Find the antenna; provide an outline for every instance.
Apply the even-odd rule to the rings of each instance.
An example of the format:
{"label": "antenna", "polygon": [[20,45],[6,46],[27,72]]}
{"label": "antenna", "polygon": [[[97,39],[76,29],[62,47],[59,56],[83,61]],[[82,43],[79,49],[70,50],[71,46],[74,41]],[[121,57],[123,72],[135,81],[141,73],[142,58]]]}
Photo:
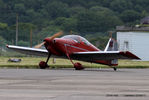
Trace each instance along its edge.
{"label": "antenna", "polygon": [[18,14],[16,14],[16,46],[18,42]]}
{"label": "antenna", "polygon": [[112,34],[115,33],[113,31],[109,31],[109,37],[112,38]]}
{"label": "antenna", "polygon": [[32,29],[31,27],[30,34],[30,46],[32,49]]}

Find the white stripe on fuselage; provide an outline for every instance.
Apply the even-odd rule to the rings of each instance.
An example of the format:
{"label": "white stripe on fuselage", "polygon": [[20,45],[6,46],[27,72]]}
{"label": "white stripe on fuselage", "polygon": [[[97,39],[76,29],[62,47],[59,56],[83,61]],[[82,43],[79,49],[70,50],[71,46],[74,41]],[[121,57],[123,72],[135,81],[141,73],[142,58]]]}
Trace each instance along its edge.
{"label": "white stripe on fuselage", "polygon": [[87,51],[89,50],[78,47],[68,44],[64,44],[64,46],[68,46],[71,47],[82,50]]}

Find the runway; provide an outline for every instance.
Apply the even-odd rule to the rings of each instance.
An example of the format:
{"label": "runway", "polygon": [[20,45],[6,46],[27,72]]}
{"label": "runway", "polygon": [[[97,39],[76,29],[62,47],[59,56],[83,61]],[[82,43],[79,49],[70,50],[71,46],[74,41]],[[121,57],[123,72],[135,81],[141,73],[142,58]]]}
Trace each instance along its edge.
{"label": "runway", "polygon": [[56,69],[58,70],[50,69],[46,70],[36,69],[0,69],[0,100],[148,100],[149,96],[149,69],[119,69],[116,72],[109,68],[110,69],[88,69],[81,71],[77,71],[73,69]]}

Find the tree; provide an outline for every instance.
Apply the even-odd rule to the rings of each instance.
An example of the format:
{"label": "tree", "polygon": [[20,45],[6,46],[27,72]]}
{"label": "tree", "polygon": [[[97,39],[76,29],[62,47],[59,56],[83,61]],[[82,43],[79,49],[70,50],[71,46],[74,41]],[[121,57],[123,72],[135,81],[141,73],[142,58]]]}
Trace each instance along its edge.
{"label": "tree", "polygon": [[[1,40],[3,36],[4,40],[5,39],[8,37],[7,34],[8,27],[7,23],[0,23],[0,35],[1,37],[2,35]],[[9,35],[9,37],[10,37],[10,36]]]}
{"label": "tree", "polygon": [[21,40],[19,42],[18,40],[18,45],[21,46],[29,46],[29,42],[27,41],[28,42]]}
{"label": "tree", "polygon": [[123,12],[122,12],[120,16],[123,21],[127,23],[128,22],[133,22],[140,19],[141,17],[139,13],[133,10],[127,10]]}
{"label": "tree", "polygon": [[[21,40],[25,41],[29,41],[30,37],[29,39],[30,35],[30,31],[32,28],[33,32],[36,28],[36,25],[30,24],[32,23],[19,23],[18,27],[19,26],[18,32],[19,31],[18,35],[18,39]],[[15,34],[16,28],[16,24],[11,26],[8,28],[9,33],[8,31],[7,36],[11,36],[9,38],[9,40],[15,40]]]}
{"label": "tree", "polygon": [[132,9],[133,5],[129,0],[113,0],[110,5],[110,8],[115,11],[120,13],[124,11],[125,10]]}
{"label": "tree", "polygon": [[68,17],[69,16],[68,5],[59,1],[60,2],[56,1],[52,1],[54,2],[48,2],[48,3],[45,7],[45,8],[51,17],[54,19],[58,17]]}
{"label": "tree", "polygon": [[73,16],[77,16],[79,13],[84,12],[87,10],[83,7],[79,7],[81,6],[77,7],[79,6],[70,8],[70,16],[72,17]]}
{"label": "tree", "polygon": [[8,27],[7,23],[0,23],[0,29],[3,30],[7,28]]}
{"label": "tree", "polygon": [[[35,30],[33,30],[34,37],[41,39],[51,35],[60,30],[64,30],[64,31],[68,32],[71,30],[82,34],[102,32],[104,34],[109,30],[115,30],[115,26],[129,23],[132,25],[136,23],[139,23],[139,20],[144,17],[149,15],[149,0],[0,0],[0,36],[1,36],[6,40],[10,41],[15,40],[15,31],[16,17],[16,13],[18,13],[19,17],[19,39],[22,39],[21,43],[26,42],[27,42],[29,38],[26,34],[29,34],[30,28],[29,29],[30,24],[35,25]],[[36,38],[35,41],[37,42]]]}
{"label": "tree", "polygon": [[24,4],[20,3],[19,4],[15,4],[14,7],[14,11],[17,13],[21,14],[25,12],[25,8]]}
{"label": "tree", "polygon": [[2,1],[4,0],[0,0],[0,10],[4,10],[2,9],[6,7],[6,4]]}
{"label": "tree", "polygon": [[2,46],[6,45],[6,41],[1,35],[0,37],[0,46]]}
{"label": "tree", "polygon": [[102,6],[107,7],[109,7],[111,2],[114,0],[101,0],[102,4]]}
{"label": "tree", "polygon": [[87,12],[80,12],[82,13],[78,14],[77,19],[78,19],[77,30],[80,32],[84,33],[98,31],[96,30],[97,28],[95,27],[99,27],[97,23],[97,17],[95,13],[90,11],[85,11]]}
{"label": "tree", "polygon": [[[104,50],[107,44],[109,37],[101,36],[100,37],[98,33],[97,35],[94,35],[94,37],[88,39],[89,41],[101,50]],[[90,37],[91,37],[91,36],[90,35]]]}
{"label": "tree", "polygon": [[76,30],[77,26],[77,19],[73,17],[71,18],[59,17],[54,21],[56,22],[54,22],[56,26],[60,26],[62,30],[67,31],[65,32],[70,32],[72,29],[72,31],[76,31],[77,29]]}
{"label": "tree", "polygon": [[[90,10],[86,12],[83,12],[78,15],[78,21],[77,28],[79,32],[88,33],[103,32],[104,32],[110,29],[115,28],[116,25],[121,25],[122,23],[120,19],[116,16],[114,14],[112,11],[107,9],[103,10],[103,8],[101,6],[101,8],[100,7],[96,7],[96,9],[94,8],[93,10],[93,8]],[[102,8],[102,10],[100,10],[100,9]]]}
{"label": "tree", "polygon": [[43,41],[44,38],[49,37],[58,32],[61,31],[61,28],[57,26],[51,25],[49,26],[48,26],[44,28],[39,32],[38,33],[36,36],[36,41],[38,37],[38,39],[39,41],[37,42],[42,41]]}

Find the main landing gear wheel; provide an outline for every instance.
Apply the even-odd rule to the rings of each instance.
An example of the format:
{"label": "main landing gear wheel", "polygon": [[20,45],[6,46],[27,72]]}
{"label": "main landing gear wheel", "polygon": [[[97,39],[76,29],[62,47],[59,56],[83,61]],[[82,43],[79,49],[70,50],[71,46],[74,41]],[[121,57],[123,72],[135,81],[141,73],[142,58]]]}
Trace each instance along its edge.
{"label": "main landing gear wheel", "polygon": [[74,66],[75,70],[83,70],[84,68],[81,63],[78,62],[74,63],[73,62],[68,53],[66,54],[67,56]]}
{"label": "main landing gear wheel", "polygon": [[49,68],[48,64],[44,61],[41,61],[39,64],[40,69],[44,69]]}
{"label": "main landing gear wheel", "polygon": [[83,64],[81,64],[77,62],[78,63],[74,63],[74,68],[77,70],[83,70],[85,68],[81,65]]}
{"label": "main landing gear wheel", "polygon": [[46,59],[46,63],[45,61],[41,61],[39,64],[40,69],[44,69],[49,68],[48,64],[47,64],[51,55],[51,53],[49,53],[48,56],[47,61]]}
{"label": "main landing gear wheel", "polygon": [[118,69],[115,67],[113,67],[114,71],[116,71]]}

